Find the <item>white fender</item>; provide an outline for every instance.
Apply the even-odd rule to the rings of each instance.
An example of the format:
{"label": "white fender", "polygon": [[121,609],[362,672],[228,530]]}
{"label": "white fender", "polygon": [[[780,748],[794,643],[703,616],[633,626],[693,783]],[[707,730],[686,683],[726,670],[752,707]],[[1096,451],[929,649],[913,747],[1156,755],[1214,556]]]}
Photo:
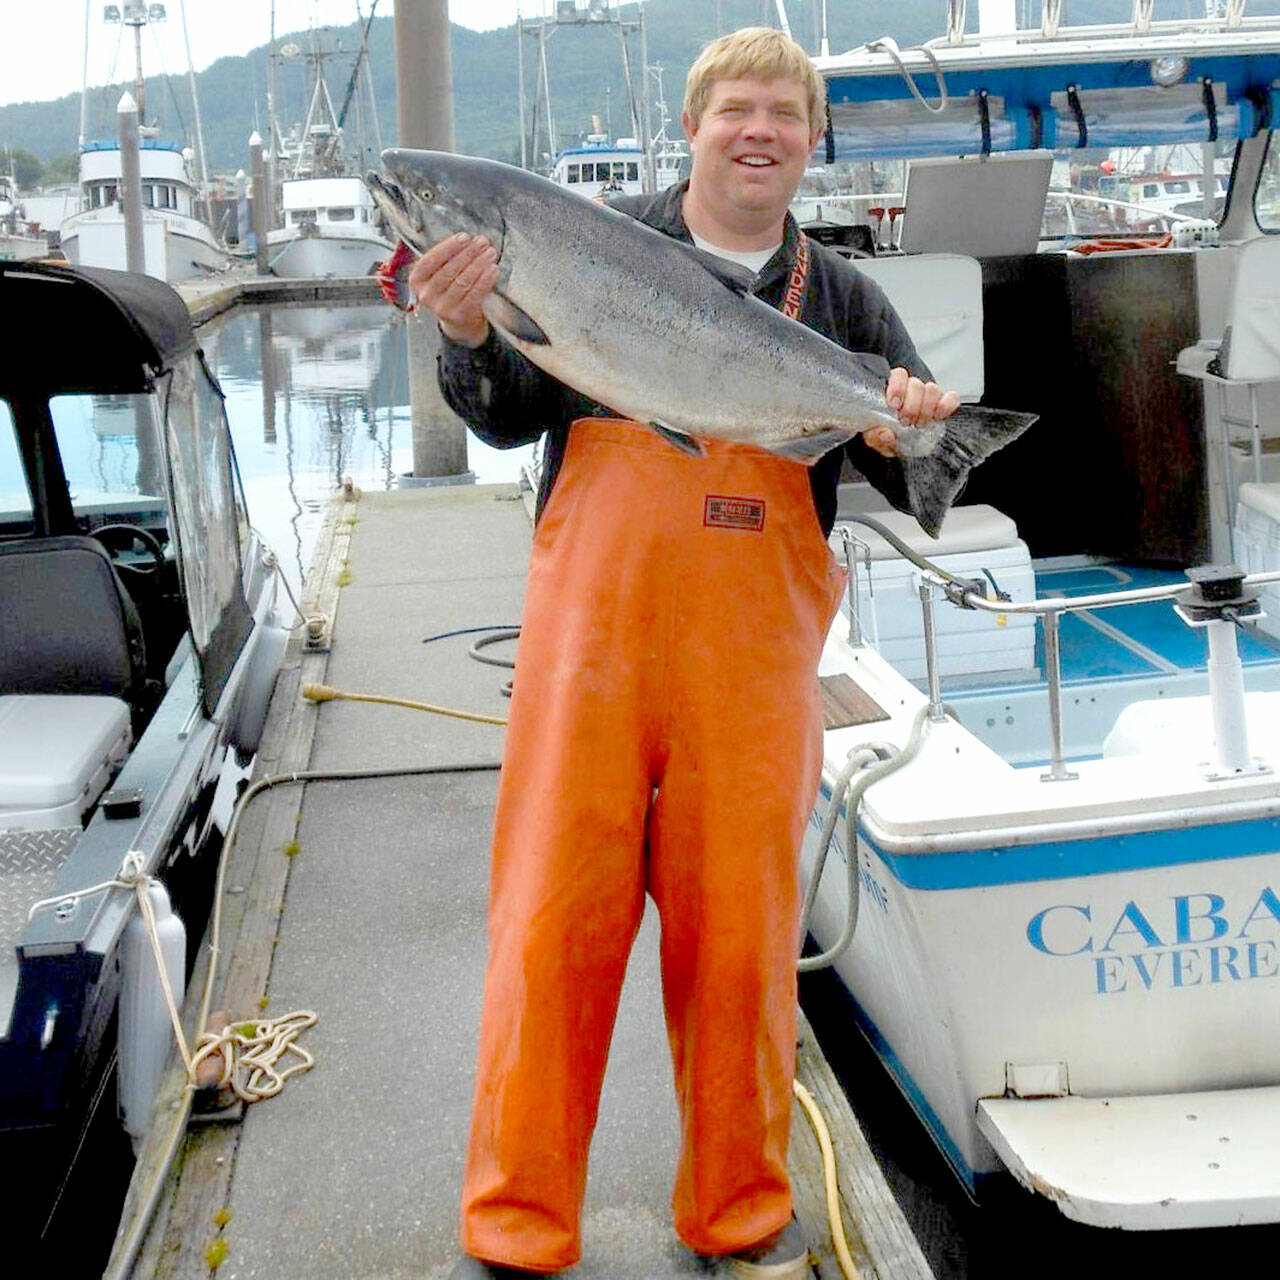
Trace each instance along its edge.
{"label": "white fender", "polygon": [[[121,980],[118,1022],[118,1088],[120,1121],[137,1147],[149,1128],[162,1076],[175,1039],[145,921],[137,909],[126,924],[119,949]],[[172,908],[165,886],[153,880],[148,889],[165,968],[177,1007],[180,1011],[185,993],[185,926]]]}

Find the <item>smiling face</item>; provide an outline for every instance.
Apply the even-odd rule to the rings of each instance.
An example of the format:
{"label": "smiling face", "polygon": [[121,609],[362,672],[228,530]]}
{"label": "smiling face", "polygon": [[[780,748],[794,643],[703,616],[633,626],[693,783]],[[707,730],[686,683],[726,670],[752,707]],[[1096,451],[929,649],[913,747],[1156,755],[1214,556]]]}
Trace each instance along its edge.
{"label": "smiling face", "polygon": [[684,216],[691,230],[726,249],[764,248],[780,240],[786,211],[821,133],[810,124],[808,87],[796,80],[745,77],[715,81],[696,124],[685,110],[682,120],[694,160]]}

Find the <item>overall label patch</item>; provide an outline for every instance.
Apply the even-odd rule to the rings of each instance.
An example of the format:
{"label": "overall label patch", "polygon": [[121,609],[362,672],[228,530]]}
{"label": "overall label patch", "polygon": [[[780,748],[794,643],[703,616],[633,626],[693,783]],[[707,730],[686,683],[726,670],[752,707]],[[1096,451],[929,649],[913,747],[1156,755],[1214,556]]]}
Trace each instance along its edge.
{"label": "overall label patch", "polygon": [[762,499],[716,495],[706,495],[704,510],[704,526],[760,532],[764,528],[766,504]]}

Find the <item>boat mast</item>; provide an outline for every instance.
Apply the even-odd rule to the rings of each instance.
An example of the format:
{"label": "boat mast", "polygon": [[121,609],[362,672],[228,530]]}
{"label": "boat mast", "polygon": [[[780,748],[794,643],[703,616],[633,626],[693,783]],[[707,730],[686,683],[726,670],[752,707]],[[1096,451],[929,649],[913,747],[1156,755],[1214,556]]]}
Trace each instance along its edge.
{"label": "boat mast", "polygon": [[529,169],[528,150],[526,140],[526,103],[523,47],[524,23],[518,4],[516,21],[517,39],[518,108],[520,139],[520,166],[524,169]]}
{"label": "boat mast", "polygon": [[78,148],[83,151],[86,139],[87,119],[87,88],[89,53],[90,7],[92,0],[85,0],[84,58],[83,62],[81,103]]}
{"label": "boat mast", "polygon": [[[145,126],[146,121],[145,100],[145,81],[142,68],[141,29],[148,24],[149,17],[146,7],[140,0],[129,0],[124,6],[122,24],[133,27],[135,47],[135,98],[137,107],[139,128]],[[149,15],[157,20],[163,19],[164,13],[163,6],[154,6],[158,13]],[[109,6],[104,12],[109,21],[115,7]]]}
{"label": "boat mast", "polygon": [[270,0],[269,19],[269,40],[267,60],[267,129],[269,141],[265,158],[267,183],[272,196],[271,206],[268,210],[268,225],[274,227],[276,219],[276,196],[279,190],[277,178],[277,160],[282,150],[282,142],[277,115],[276,88],[275,78],[277,53],[276,48],[275,0]]}

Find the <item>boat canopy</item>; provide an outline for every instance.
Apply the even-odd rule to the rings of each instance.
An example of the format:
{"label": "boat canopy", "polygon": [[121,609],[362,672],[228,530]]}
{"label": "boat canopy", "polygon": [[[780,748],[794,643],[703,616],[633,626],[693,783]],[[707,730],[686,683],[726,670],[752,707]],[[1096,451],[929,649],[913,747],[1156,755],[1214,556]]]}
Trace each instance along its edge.
{"label": "boat canopy", "polygon": [[108,393],[143,392],[153,389],[155,377],[198,349],[186,304],[172,288],[146,275],[90,268],[70,268],[57,265],[0,263],[0,285],[10,319],[4,360],[0,364],[0,394],[9,399],[81,392]]}
{"label": "boat canopy", "polygon": [[221,390],[203,360],[184,301],[168,284],[140,274],[56,265],[0,263],[0,308],[12,319],[0,364],[0,395],[9,402],[31,501],[33,536],[46,538],[85,532],[62,462],[49,402],[60,396],[110,396],[149,393],[156,412],[139,418],[136,429],[138,511],[155,508],[155,497],[163,497],[200,674],[205,712],[212,715],[252,624],[241,578],[242,512],[233,450]]}
{"label": "boat canopy", "polygon": [[1050,38],[1040,31],[933,43],[901,52],[891,40],[876,41],[845,54],[815,60],[827,83],[830,106],[826,161],[985,153],[1043,148],[1058,150],[1240,140],[1271,128],[1280,116],[1280,21],[1274,19],[1244,31],[1237,28],[1174,34],[1160,30],[1090,28]]}

